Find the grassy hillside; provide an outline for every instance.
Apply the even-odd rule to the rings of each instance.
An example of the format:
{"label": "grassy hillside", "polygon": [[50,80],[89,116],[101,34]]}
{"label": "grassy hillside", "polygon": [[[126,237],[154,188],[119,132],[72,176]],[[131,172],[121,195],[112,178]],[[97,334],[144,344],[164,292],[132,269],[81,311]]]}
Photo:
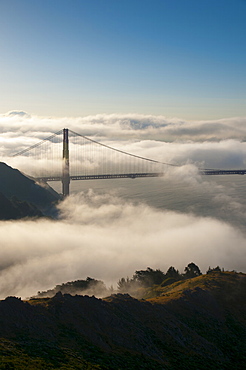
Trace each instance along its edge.
{"label": "grassy hillside", "polygon": [[179,299],[183,296],[188,293],[192,293],[198,289],[201,289],[210,293],[227,302],[231,302],[235,298],[244,300],[244,296],[243,292],[246,293],[246,285],[245,274],[241,273],[229,272],[212,272],[205,275],[201,275],[195,278],[184,280],[177,281],[172,284],[163,286],[163,284],[151,288],[145,291],[145,299],[149,298],[149,301],[154,302],[162,303],[167,302],[171,300]]}
{"label": "grassy hillside", "polygon": [[37,298],[25,302],[13,297],[0,302],[0,329],[1,335],[0,358],[0,368],[29,369],[153,369],[245,369],[246,355],[246,275],[226,272],[218,272],[175,283],[169,286],[154,287],[152,291],[155,298],[151,296],[151,288],[148,292],[149,298],[145,300],[134,299],[127,294],[118,294],[102,299],[85,296],[74,296],[58,293],[52,298]]}

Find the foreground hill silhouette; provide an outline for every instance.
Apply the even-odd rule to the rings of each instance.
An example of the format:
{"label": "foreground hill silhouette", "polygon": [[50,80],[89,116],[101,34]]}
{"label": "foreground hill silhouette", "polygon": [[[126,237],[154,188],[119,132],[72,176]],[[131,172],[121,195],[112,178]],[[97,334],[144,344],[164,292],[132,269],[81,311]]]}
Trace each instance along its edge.
{"label": "foreground hill silhouette", "polygon": [[53,204],[61,197],[57,193],[47,185],[42,186],[38,185],[35,181],[23,175],[20,171],[9,166],[2,162],[0,162],[0,206],[1,210],[0,217],[2,219],[15,219],[25,217],[37,217],[43,214],[50,215],[54,210]]}
{"label": "foreground hill silhouette", "polygon": [[116,294],[104,299],[92,297],[57,293],[53,298],[40,298],[23,301],[14,297],[9,297],[0,302],[0,363],[2,368],[27,369],[176,369],[245,369],[246,355],[246,275],[241,273],[227,272],[214,272],[159,288],[158,297],[155,289],[152,294],[148,290],[149,298],[145,300],[138,300],[126,294]]}

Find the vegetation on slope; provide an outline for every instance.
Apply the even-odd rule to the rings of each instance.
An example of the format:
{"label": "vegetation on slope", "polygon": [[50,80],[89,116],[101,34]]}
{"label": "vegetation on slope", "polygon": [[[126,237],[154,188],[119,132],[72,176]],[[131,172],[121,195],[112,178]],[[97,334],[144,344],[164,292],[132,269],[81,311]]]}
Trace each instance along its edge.
{"label": "vegetation on slope", "polygon": [[8,368],[23,369],[27,360],[32,368],[69,369],[208,369],[244,369],[246,357],[246,275],[241,273],[213,271],[205,275],[200,275],[194,278],[178,281],[168,286],[159,286],[160,295],[144,300],[135,299],[127,294],[115,294],[102,300],[92,297],[57,293],[53,298],[37,298],[24,302],[12,296],[0,302],[0,330],[1,334],[0,363],[9,366],[0,368]]}
{"label": "vegetation on slope", "polygon": [[167,271],[166,274],[159,269],[154,270],[149,267],[145,270],[136,271],[131,279],[127,278],[121,278],[118,283],[118,290],[114,291],[113,287],[107,288],[103,281],[88,277],[84,280],[78,280],[60,284],[55,286],[55,287],[46,291],[37,292],[36,298],[49,297],[53,297],[56,293],[60,292],[64,294],[69,294],[73,295],[78,294],[94,295],[98,297],[104,297],[113,293],[128,293],[137,298],[147,298],[149,294],[159,295],[158,290],[160,289],[158,285],[165,286],[177,281],[183,280],[201,275],[199,267],[192,262],[184,269],[184,274],[180,274],[178,270],[171,266]]}
{"label": "vegetation on slope", "polygon": [[181,281],[199,276],[202,274],[198,266],[192,262],[185,267],[183,274],[181,273],[172,266],[168,268],[167,272],[165,273],[159,269],[154,270],[149,267],[145,270],[136,271],[131,279],[129,277],[125,278],[121,278],[118,282],[118,288],[119,292],[124,293],[128,293],[135,297],[140,298],[146,298],[150,295],[156,296],[162,293],[158,291],[163,287],[167,286],[175,282]]}
{"label": "vegetation on slope", "polygon": [[46,291],[38,292],[38,294],[34,297],[38,298],[47,297],[52,297],[58,293],[59,291],[63,294],[69,294],[73,295],[78,294],[82,294],[93,295],[101,297],[110,294],[110,290],[106,288],[106,286],[102,281],[87,277],[86,280],[78,280],[57,285],[52,289],[50,289]]}

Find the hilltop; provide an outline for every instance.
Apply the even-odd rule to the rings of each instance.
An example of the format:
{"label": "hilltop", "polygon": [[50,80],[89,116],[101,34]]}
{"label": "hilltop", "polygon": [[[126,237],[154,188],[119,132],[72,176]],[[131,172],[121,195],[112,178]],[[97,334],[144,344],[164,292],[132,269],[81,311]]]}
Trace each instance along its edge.
{"label": "hilltop", "polygon": [[60,199],[60,195],[57,193],[46,184],[37,184],[34,180],[27,177],[18,170],[13,168],[2,162],[0,162],[0,203],[1,209],[0,218],[5,220],[8,219],[16,219],[24,217],[39,217],[42,215],[51,215],[54,211],[54,204]]}
{"label": "hilltop", "polygon": [[39,298],[23,301],[14,297],[9,297],[0,302],[0,329],[1,333],[0,362],[3,366],[8,365],[16,369],[25,369],[28,362],[28,369],[182,369],[244,369],[246,356],[246,275],[241,273],[227,272],[214,272],[207,274],[159,288],[158,297],[153,290],[153,298],[148,290],[149,299],[136,299],[127,294],[115,294],[103,299],[92,297],[57,293],[53,298]]}

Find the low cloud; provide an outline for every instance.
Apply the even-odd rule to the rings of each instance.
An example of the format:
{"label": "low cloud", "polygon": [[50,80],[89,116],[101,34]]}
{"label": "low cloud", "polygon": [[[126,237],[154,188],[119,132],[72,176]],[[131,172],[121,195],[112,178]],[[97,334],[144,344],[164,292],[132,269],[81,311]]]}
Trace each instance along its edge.
{"label": "low cloud", "polygon": [[130,276],[138,269],[144,269],[148,266],[165,270],[172,265],[181,271],[189,262],[194,261],[205,272],[209,265],[213,266],[218,265],[227,269],[245,270],[245,236],[235,228],[225,223],[209,217],[197,217],[193,215],[155,209],[144,204],[135,204],[124,202],[116,196],[95,194],[91,191],[85,194],[81,193],[70,197],[60,204],[62,218],[58,221],[50,221],[46,220],[34,221],[1,222],[1,252],[0,293],[2,298],[8,295],[15,295],[24,297],[33,295],[41,290],[45,290],[63,282],[79,279],[84,279],[88,276],[105,281],[108,286],[112,284],[116,287],[117,281],[124,276]]}
{"label": "low cloud", "polygon": [[100,138],[114,137],[114,140],[127,138],[128,140],[132,138],[137,139],[147,139],[167,141],[185,141],[189,140],[196,141],[214,141],[230,139],[242,140],[246,140],[246,117],[238,117],[215,120],[204,121],[187,121],[177,118],[168,118],[164,116],[159,116],[135,114],[100,114],[92,116],[80,117],[65,117],[61,118],[30,116],[27,112],[17,111],[13,111],[4,115],[0,115],[0,127],[3,132],[8,132],[15,128],[19,133],[34,132],[39,133],[40,138],[43,138],[43,134],[50,132],[55,132],[65,127],[67,127],[74,131],[86,136],[92,136]]}

